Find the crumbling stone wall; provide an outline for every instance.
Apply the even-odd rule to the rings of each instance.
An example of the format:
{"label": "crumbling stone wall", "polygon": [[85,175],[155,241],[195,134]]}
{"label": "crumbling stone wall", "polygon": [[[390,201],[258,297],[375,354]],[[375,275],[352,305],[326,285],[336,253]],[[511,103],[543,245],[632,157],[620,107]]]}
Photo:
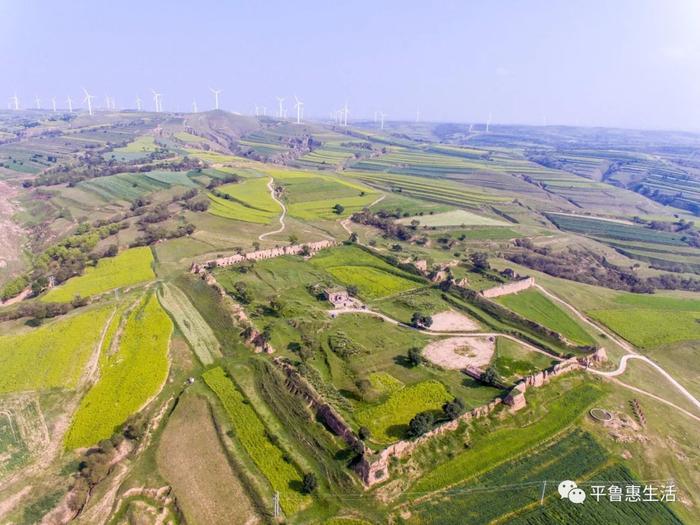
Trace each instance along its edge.
{"label": "crumbling stone wall", "polygon": [[526,277],[526,278],[513,282],[493,287],[482,291],[481,296],[488,298],[493,298],[505,295],[513,294],[530,288],[535,285],[535,281],[534,277]]}

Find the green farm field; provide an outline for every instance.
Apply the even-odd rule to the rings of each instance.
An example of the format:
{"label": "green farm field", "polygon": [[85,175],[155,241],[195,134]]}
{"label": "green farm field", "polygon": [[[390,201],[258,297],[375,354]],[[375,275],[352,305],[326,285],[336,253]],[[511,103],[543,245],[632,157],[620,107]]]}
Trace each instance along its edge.
{"label": "green farm field", "polygon": [[4,371],[0,376],[0,393],[27,390],[45,390],[57,388],[75,388],[89,358],[99,341],[103,328],[113,311],[113,307],[105,306],[77,313],[65,318],[46,322],[41,326],[21,334],[0,336],[0,367]]}
{"label": "green farm field", "polygon": [[455,398],[447,390],[444,385],[436,381],[426,381],[395,390],[384,403],[366,408],[356,414],[356,419],[359,424],[370,429],[373,442],[388,443],[405,437],[409,422],[416,414],[426,411],[434,412],[438,415],[444,403]]}
{"label": "green farm field", "polygon": [[454,210],[452,211],[428,215],[417,216],[402,218],[398,222],[402,224],[410,224],[412,220],[418,220],[421,226],[437,227],[460,226],[508,226],[506,222],[488,217],[479,215],[465,210]]}
{"label": "green farm field", "polygon": [[368,299],[377,299],[420,287],[422,283],[420,278],[399,270],[380,259],[361,249],[353,246],[342,246],[330,250],[326,250],[316,255],[311,261],[312,265],[323,269],[335,278],[340,283],[347,286],[352,285],[356,286],[361,297]]}
{"label": "green farm field", "polygon": [[498,337],[496,341],[496,350],[492,359],[491,364],[496,370],[500,377],[507,383],[515,383],[518,379],[549,367],[557,362],[540,353],[534,352],[511,340],[503,337]]}
{"label": "green farm field", "polygon": [[300,476],[295,467],[284,460],[284,453],[274,444],[269,440],[265,427],[254,410],[226,375],[222,368],[218,367],[209,370],[202,375],[206,383],[218,397],[230,419],[236,437],[241,443],[250,457],[270,483],[273,489],[280,492],[281,505],[285,512],[292,514],[298,511],[304,504],[305,498],[296,489],[291,488],[295,483],[300,483]]}
{"label": "green farm field", "polygon": [[150,247],[139,247],[126,250],[111,258],[102,258],[95,267],[88,267],[83,275],[71,278],[61,285],[50,290],[41,300],[48,302],[69,302],[76,296],[89,297],[120,288],[141,284],[156,279],[152,268],[153,258]]}
{"label": "green farm field", "polygon": [[211,364],[217,357],[221,357],[220,346],[211,328],[181,290],[171,283],[166,283],[158,291],[158,296],[163,307],[168,311],[175,321],[178,328],[183,334],[196,355],[203,365]]}
{"label": "green farm field", "polygon": [[642,308],[625,308],[621,309],[599,310],[588,311],[590,315],[636,346],[643,349],[652,349],[667,344],[700,339],[700,311],[659,310]]}
{"label": "green farm field", "polygon": [[168,352],[173,323],[161,307],[155,294],[148,294],[128,315],[119,341],[114,338],[117,324],[121,319],[117,317],[110,328],[112,335],[105,340],[99,362],[100,377],[82,400],[65,438],[65,448],[72,449],[93,445],[103,439],[111,437],[117,428],[124,423],[129,416],[139,411],[160,390],[168,374]]}
{"label": "green farm field", "polygon": [[272,198],[267,186],[269,181],[265,178],[252,178],[236,184],[227,184],[218,188],[221,192],[231,196],[233,200],[229,200],[209,194],[211,202],[209,213],[222,217],[247,222],[266,224],[270,223],[275,217],[281,213],[281,208]]}
{"label": "green farm field", "polygon": [[592,338],[573,318],[538,291],[530,289],[515,294],[498,297],[496,301],[519,314],[559,333],[574,343],[581,345],[590,345],[594,343]]}
{"label": "green farm field", "polygon": [[[414,516],[409,523],[426,523],[483,525],[504,519],[508,515],[524,510],[540,500],[542,496],[542,480],[580,479],[604,465],[608,458],[606,451],[588,434],[577,429],[559,439],[536,450],[531,454],[502,464],[477,477],[417,506],[413,512]],[[544,496],[558,499],[557,482],[552,482],[545,488]]]}

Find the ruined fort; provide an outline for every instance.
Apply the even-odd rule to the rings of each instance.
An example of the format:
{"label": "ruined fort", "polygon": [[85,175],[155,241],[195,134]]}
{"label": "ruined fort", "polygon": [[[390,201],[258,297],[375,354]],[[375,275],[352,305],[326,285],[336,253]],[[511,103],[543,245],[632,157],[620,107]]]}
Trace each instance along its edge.
{"label": "ruined fort", "polygon": [[455,419],[441,424],[417,439],[399,441],[375,454],[366,453],[358,463],[353,467],[366,486],[370,487],[389,479],[389,465],[392,457],[401,458],[411,453],[419,446],[440,435],[456,430],[461,423],[467,423],[475,419],[486,417],[494,411],[500,405],[505,404],[512,411],[520,410],[526,406],[525,393],[529,387],[537,388],[546,384],[554,377],[577,370],[583,369],[594,363],[600,363],[606,360],[606,351],[601,348],[589,356],[580,358],[573,357],[556,364],[551,367],[528,376],[524,377],[502,398],[496,398],[484,405],[474,408]]}

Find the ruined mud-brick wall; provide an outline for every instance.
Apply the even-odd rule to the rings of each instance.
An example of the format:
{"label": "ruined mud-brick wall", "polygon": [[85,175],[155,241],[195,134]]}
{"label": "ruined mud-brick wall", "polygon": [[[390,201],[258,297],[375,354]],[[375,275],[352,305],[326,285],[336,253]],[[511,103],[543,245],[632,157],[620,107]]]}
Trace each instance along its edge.
{"label": "ruined mud-brick wall", "polygon": [[[207,261],[203,264],[206,266],[217,266],[224,267],[240,263],[246,261],[256,261],[268,259],[285,255],[300,255],[306,248],[311,255],[323,249],[331,247],[337,244],[334,240],[323,240],[311,243],[291,245],[287,246],[255,251],[242,254],[237,254],[230,256]],[[201,266],[197,265],[193,265],[193,271],[197,271]]]}
{"label": "ruined mud-brick wall", "polygon": [[514,294],[532,287],[535,285],[535,281],[534,277],[528,277],[514,282],[508,283],[484,290],[481,293],[482,296],[488,298],[493,298],[505,295]]}
{"label": "ruined mud-brick wall", "polygon": [[438,436],[455,430],[463,422],[468,422],[473,419],[485,417],[503,402],[499,397],[486,404],[475,408],[456,419],[442,424],[414,440],[402,440],[390,446],[373,456],[364,456],[353,468],[365,484],[369,486],[385,481],[389,478],[389,464],[392,457],[401,458],[411,453],[419,446]]}
{"label": "ruined mud-brick wall", "polygon": [[[435,437],[456,430],[461,423],[488,416],[502,403],[508,405],[511,411],[516,411],[526,407],[525,393],[529,387],[537,388],[547,383],[554,377],[585,367],[592,356],[581,358],[573,357],[556,364],[547,369],[523,378],[515,385],[503,399],[497,398],[487,404],[475,408],[456,419],[442,424],[424,435],[414,440],[402,440],[390,446],[373,456],[366,455],[353,467],[364,483],[369,486],[385,481],[389,478],[389,464],[392,457],[401,458],[413,452],[417,447]],[[595,356],[595,362],[601,362],[605,360],[605,349],[601,349],[592,355]]]}
{"label": "ruined mud-brick wall", "polygon": [[204,266],[193,265],[192,271],[199,276],[212,288],[221,296],[223,301],[228,303],[232,317],[235,323],[244,329],[242,336],[245,342],[254,348],[256,352],[274,353],[276,351],[269,342],[265,341],[261,334],[255,327],[247,316],[241,305],[232,299],[218,282],[212,273],[209,272]]}
{"label": "ruined mud-brick wall", "polygon": [[285,383],[288,389],[297,396],[305,400],[316,415],[333,433],[341,437],[350,447],[358,443],[362,443],[342,417],[331,405],[326,402],[323,398],[315,389],[291,364],[280,358],[275,358],[273,362],[282,370],[286,377]]}

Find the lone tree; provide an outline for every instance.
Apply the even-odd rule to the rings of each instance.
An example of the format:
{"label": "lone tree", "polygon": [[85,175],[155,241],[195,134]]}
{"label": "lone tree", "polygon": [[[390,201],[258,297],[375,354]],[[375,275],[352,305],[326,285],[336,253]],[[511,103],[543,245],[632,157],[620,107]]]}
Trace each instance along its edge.
{"label": "lone tree", "polygon": [[239,281],[234,284],[234,295],[241,303],[246,304],[250,303],[251,297],[247,287],[246,283],[242,281]]}
{"label": "lone tree", "polygon": [[358,435],[360,439],[364,441],[368,439],[372,436],[371,435],[370,429],[364,426],[361,426],[358,430]]}
{"label": "lone tree", "polygon": [[497,386],[501,383],[501,379],[497,371],[494,366],[489,366],[484,372],[481,376],[481,381],[485,383],[490,385]]}
{"label": "lone tree", "polygon": [[357,233],[354,232],[350,234],[349,241],[352,243],[357,243],[358,241],[358,237]]}
{"label": "lone tree", "polygon": [[490,269],[490,266],[488,260],[488,255],[483,252],[475,252],[470,255],[470,260],[475,270],[480,271],[486,271]]}
{"label": "lone tree", "polygon": [[411,366],[415,367],[419,365],[423,362],[422,351],[419,347],[413,347],[408,350],[408,360]]}
{"label": "lone tree", "polygon": [[429,412],[421,412],[412,419],[409,424],[408,433],[409,437],[416,438],[430,431],[433,425],[434,420],[433,415]]}
{"label": "lone tree", "polygon": [[427,328],[431,326],[433,322],[432,317],[428,315],[424,314],[420,312],[414,312],[411,319],[411,325],[415,328]]}
{"label": "lone tree", "polygon": [[345,210],[344,206],[343,206],[340,204],[335,204],[333,208],[334,212],[335,213],[339,215],[342,214]]}
{"label": "lone tree", "polygon": [[297,236],[293,234],[291,234],[288,238],[290,244],[294,245],[298,243],[299,240]]}
{"label": "lone tree", "polygon": [[312,473],[305,473],[303,478],[302,485],[302,493],[309,494],[313,492],[317,487],[317,481],[316,476]]}
{"label": "lone tree", "polygon": [[458,398],[454,398],[453,401],[448,402],[444,404],[442,408],[445,416],[451,420],[455,420],[465,412],[465,407],[462,401]]}

